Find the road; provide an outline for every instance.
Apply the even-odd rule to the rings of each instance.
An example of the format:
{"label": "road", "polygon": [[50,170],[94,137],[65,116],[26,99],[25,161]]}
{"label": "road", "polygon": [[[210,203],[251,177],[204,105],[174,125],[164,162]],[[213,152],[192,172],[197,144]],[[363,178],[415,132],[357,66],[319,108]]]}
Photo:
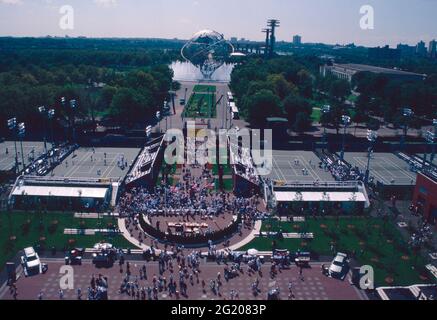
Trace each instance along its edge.
{"label": "road", "polygon": [[[155,126],[154,130],[164,132],[168,129],[174,128],[178,129],[182,129],[187,121],[193,121],[196,119],[182,118],[182,114],[184,109],[184,106],[180,104],[180,99],[186,99],[186,103],[193,92],[194,86],[198,84],[205,85],[212,85],[216,86],[216,99],[221,102],[217,106],[217,117],[213,119],[210,119],[210,128],[214,130],[215,129],[230,128],[234,126],[241,128],[247,127],[249,124],[242,120],[235,120],[231,119],[230,111],[227,107],[228,101],[227,94],[230,90],[227,84],[213,82],[209,83],[205,82],[200,83],[196,82],[181,82],[181,88],[176,92],[175,101],[175,109],[176,113],[163,119]],[[205,123],[207,123],[207,119],[205,119]]]}

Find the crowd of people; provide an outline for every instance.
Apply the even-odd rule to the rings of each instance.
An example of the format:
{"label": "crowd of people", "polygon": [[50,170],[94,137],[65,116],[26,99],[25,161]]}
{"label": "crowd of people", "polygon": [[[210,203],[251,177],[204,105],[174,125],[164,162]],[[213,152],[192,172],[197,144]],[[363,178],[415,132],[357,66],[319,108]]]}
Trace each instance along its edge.
{"label": "crowd of people", "polygon": [[[175,217],[176,220],[190,221],[200,218],[200,220],[215,219],[224,215],[241,216],[244,224],[251,225],[264,214],[259,209],[259,199],[255,195],[251,198],[239,198],[225,192],[211,192],[215,189],[213,173],[206,167],[200,167],[196,165],[183,167],[181,170],[181,176],[178,182],[174,185],[168,185],[164,182],[151,191],[145,188],[138,187],[133,189],[120,200],[119,211],[121,216],[126,217],[127,225],[134,229],[138,224],[138,214],[144,214],[152,225],[156,225],[157,228],[164,227],[159,225],[159,219],[163,217]],[[199,231],[205,233],[215,232],[209,225],[208,228]],[[169,231],[165,229],[161,231]]]}
{"label": "crowd of people", "polygon": [[347,164],[339,159],[335,156],[324,153],[321,158],[320,168],[330,172],[332,174],[336,181],[355,181],[362,180],[364,176],[360,169],[357,167],[353,167]]}

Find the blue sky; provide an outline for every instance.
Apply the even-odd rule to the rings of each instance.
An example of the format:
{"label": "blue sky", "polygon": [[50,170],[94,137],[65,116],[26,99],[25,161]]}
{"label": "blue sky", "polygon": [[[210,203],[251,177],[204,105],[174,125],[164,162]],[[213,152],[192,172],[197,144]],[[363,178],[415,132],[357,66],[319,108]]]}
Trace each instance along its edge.
{"label": "blue sky", "polygon": [[[276,18],[281,20],[281,26],[278,31],[277,39],[290,41],[294,34],[302,34],[304,42],[318,42],[343,44],[352,42],[369,46],[403,43],[416,44],[420,39],[428,42],[437,36],[437,0],[0,0],[0,36],[29,36],[62,35],[97,37],[155,37],[187,39],[198,30],[208,28],[221,32],[227,37],[243,37],[255,40],[262,40],[264,35],[260,32],[268,18]],[[68,32],[59,28],[60,15],[59,10],[62,5],[71,5],[75,11],[75,29]],[[373,5],[375,12],[375,29],[364,31],[359,28],[360,15],[359,10],[362,5]]]}

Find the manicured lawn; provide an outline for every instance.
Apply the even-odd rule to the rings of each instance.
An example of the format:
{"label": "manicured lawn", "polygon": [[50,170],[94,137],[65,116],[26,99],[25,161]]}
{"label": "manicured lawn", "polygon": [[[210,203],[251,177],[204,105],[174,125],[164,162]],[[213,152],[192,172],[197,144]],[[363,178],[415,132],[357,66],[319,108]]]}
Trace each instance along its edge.
{"label": "manicured lawn", "polygon": [[390,221],[385,222],[381,219],[373,218],[340,218],[337,225],[337,219],[333,218],[321,219],[309,219],[305,222],[296,223],[292,222],[263,222],[262,231],[303,232],[311,232],[315,234],[313,240],[290,239],[257,238],[241,249],[246,250],[253,248],[263,251],[272,251],[272,241],[276,241],[277,247],[287,249],[293,252],[299,249],[312,252],[322,256],[332,256],[331,243],[334,247],[334,251],[338,252],[355,253],[356,260],[362,265],[372,265],[375,272],[375,281],[378,286],[388,285],[386,279],[390,277],[394,280],[394,285],[409,285],[428,281],[420,278],[420,274],[426,275],[424,268],[425,261],[411,251]]}
{"label": "manicured lawn", "polygon": [[358,98],[359,97],[353,94],[351,94],[347,99],[348,101],[353,102],[353,103],[357,101]]}
{"label": "manicured lawn", "polygon": [[313,108],[313,110],[311,116],[312,121],[318,123],[320,122],[321,114],[321,109],[319,108]]}
{"label": "manicured lawn", "polygon": [[194,92],[199,93],[211,93],[216,92],[216,86],[210,85],[195,85],[193,89]]}
{"label": "manicured lawn", "polygon": [[[55,246],[58,250],[62,250],[66,247],[70,246],[83,247],[88,248],[101,241],[107,241],[113,244],[117,247],[126,248],[135,248],[121,235],[109,236],[102,234],[92,235],[66,235],[63,233],[65,228],[84,228],[89,229],[108,228],[110,223],[117,225],[117,219],[109,217],[104,217],[100,219],[86,219],[74,218],[74,213],[54,213],[14,212],[8,213],[4,212],[0,212],[0,269],[2,269],[6,261],[12,257],[20,250],[29,246],[37,246],[39,243],[42,247],[49,248]],[[69,240],[74,240],[73,244],[69,245]],[[10,240],[11,236],[15,236],[15,240]]]}
{"label": "manicured lawn", "polygon": [[356,110],[352,108],[349,108],[347,112],[348,112],[349,116],[352,118],[354,118],[356,114]]}
{"label": "manicured lawn", "polygon": [[184,110],[184,117],[191,118],[216,118],[216,99],[215,94],[201,93],[193,93],[190,98]]}

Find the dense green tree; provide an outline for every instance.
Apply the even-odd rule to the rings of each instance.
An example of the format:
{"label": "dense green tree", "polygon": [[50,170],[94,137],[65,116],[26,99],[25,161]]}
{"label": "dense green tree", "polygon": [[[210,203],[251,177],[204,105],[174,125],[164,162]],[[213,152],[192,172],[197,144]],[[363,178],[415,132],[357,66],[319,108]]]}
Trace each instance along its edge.
{"label": "dense green tree", "polygon": [[110,115],[115,118],[119,119],[120,122],[126,125],[129,125],[143,121],[146,121],[153,113],[154,109],[151,96],[146,92],[140,92],[135,90],[131,88],[120,88],[117,92],[113,98],[111,105],[110,111]]}
{"label": "dense green tree", "polygon": [[312,108],[311,106],[306,99],[294,94],[291,94],[284,100],[283,104],[283,108],[286,116],[289,121],[290,125],[291,124],[295,123],[297,116],[298,113],[305,113],[309,119],[312,112]]}
{"label": "dense green tree", "polygon": [[257,125],[264,125],[266,118],[274,116],[278,116],[282,115],[281,103],[279,98],[269,90],[262,90],[250,97],[248,97],[244,100],[243,109],[247,116],[250,122]]}
{"label": "dense green tree", "polygon": [[347,96],[349,96],[351,91],[350,85],[348,81],[340,79],[339,79],[332,82],[329,89],[329,94],[331,98],[337,100],[341,102],[344,102]]}
{"label": "dense green tree", "polygon": [[304,132],[309,129],[311,128],[311,124],[312,122],[310,116],[305,112],[298,112],[296,116],[296,119],[293,125],[293,130],[300,133]]}

